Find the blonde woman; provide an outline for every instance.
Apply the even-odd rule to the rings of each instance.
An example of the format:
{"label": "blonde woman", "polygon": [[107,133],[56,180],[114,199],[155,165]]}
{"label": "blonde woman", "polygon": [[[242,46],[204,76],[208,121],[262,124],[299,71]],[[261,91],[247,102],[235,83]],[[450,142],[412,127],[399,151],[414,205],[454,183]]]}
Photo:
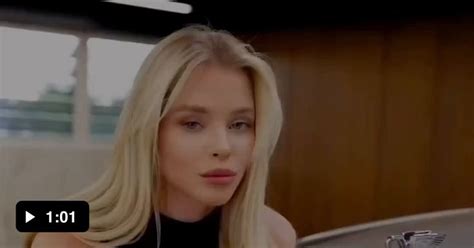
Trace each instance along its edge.
{"label": "blonde woman", "polygon": [[123,109],[117,130],[111,166],[95,184],[71,198],[85,200],[90,203],[90,229],[84,233],[41,233],[31,237],[30,247],[198,247],[245,248],[278,247],[284,248],[295,247],[296,235],[292,226],[285,218],[264,204],[266,184],[270,158],[278,139],[282,123],[282,110],[272,70],[250,47],[226,32],[212,30],[203,26],[191,26],[175,32],[158,43],[145,60],[138,73],[132,90]]}

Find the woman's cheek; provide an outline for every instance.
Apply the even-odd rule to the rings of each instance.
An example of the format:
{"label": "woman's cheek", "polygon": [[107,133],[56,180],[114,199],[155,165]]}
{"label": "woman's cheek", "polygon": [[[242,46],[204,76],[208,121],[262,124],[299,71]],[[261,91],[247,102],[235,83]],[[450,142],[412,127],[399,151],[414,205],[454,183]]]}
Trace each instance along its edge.
{"label": "woman's cheek", "polygon": [[250,132],[245,135],[243,135],[242,140],[242,142],[244,147],[247,151],[251,151],[253,148],[255,140],[255,137],[253,133]]}
{"label": "woman's cheek", "polygon": [[238,154],[240,155],[240,159],[247,162],[247,163],[250,162],[252,153],[253,151],[254,143],[254,139],[253,135],[248,135],[240,137],[239,138],[237,144]]}
{"label": "woman's cheek", "polygon": [[179,152],[182,157],[185,153],[189,157],[196,154],[201,153],[202,153],[205,147],[206,141],[205,136],[203,132],[191,132],[184,130],[180,130],[173,138],[176,143],[176,147],[180,147]]}

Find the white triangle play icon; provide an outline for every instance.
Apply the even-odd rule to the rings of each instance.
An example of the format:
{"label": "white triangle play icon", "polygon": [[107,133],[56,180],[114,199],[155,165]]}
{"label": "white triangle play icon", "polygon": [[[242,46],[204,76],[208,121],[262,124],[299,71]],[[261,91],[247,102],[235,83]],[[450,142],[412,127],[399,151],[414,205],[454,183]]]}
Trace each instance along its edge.
{"label": "white triangle play icon", "polygon": [[31,214],[27,211],[25,211],[25,223],[27,223],[33,219],[35,218],[35,216]]}

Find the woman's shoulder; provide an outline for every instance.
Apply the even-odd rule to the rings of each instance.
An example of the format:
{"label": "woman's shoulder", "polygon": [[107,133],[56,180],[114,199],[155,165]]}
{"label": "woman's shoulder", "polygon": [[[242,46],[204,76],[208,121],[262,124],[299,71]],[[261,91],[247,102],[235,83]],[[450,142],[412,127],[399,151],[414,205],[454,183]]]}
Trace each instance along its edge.
{"label": "woman's shoulder", "polygon": [[32,242],[31,248],[42,248],[57,247],[80,248],[90,248],[90,246],[86,245],[73,235],[69,233],[38,233],[34,238]]}
{"label": "woman's shoulder", "polygon": [[296,244],[297,235],[295,230],[289,221],[283,216],[274,210],[267,206],[266,205],[264,212],[264,217],[270,231],[273,240],[277,243],[279,247],[284,248],[295,248]]}

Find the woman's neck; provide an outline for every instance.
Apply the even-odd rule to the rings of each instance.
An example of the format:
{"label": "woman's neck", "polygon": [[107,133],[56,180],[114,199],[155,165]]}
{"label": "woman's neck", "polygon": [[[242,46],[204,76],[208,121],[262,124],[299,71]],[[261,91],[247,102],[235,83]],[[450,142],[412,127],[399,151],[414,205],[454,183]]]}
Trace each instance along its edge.
{"label": "woman's neck", "polygon": [[179,221],[186,222],[194,222],[198,221],[202,219],[210,213],[214,208],[213,206],[209,206],[204,204],[177,190],[172,187],[166,187],[165,192],[160,194],[159,201],[159,207],[158,211],[166,216]]}

